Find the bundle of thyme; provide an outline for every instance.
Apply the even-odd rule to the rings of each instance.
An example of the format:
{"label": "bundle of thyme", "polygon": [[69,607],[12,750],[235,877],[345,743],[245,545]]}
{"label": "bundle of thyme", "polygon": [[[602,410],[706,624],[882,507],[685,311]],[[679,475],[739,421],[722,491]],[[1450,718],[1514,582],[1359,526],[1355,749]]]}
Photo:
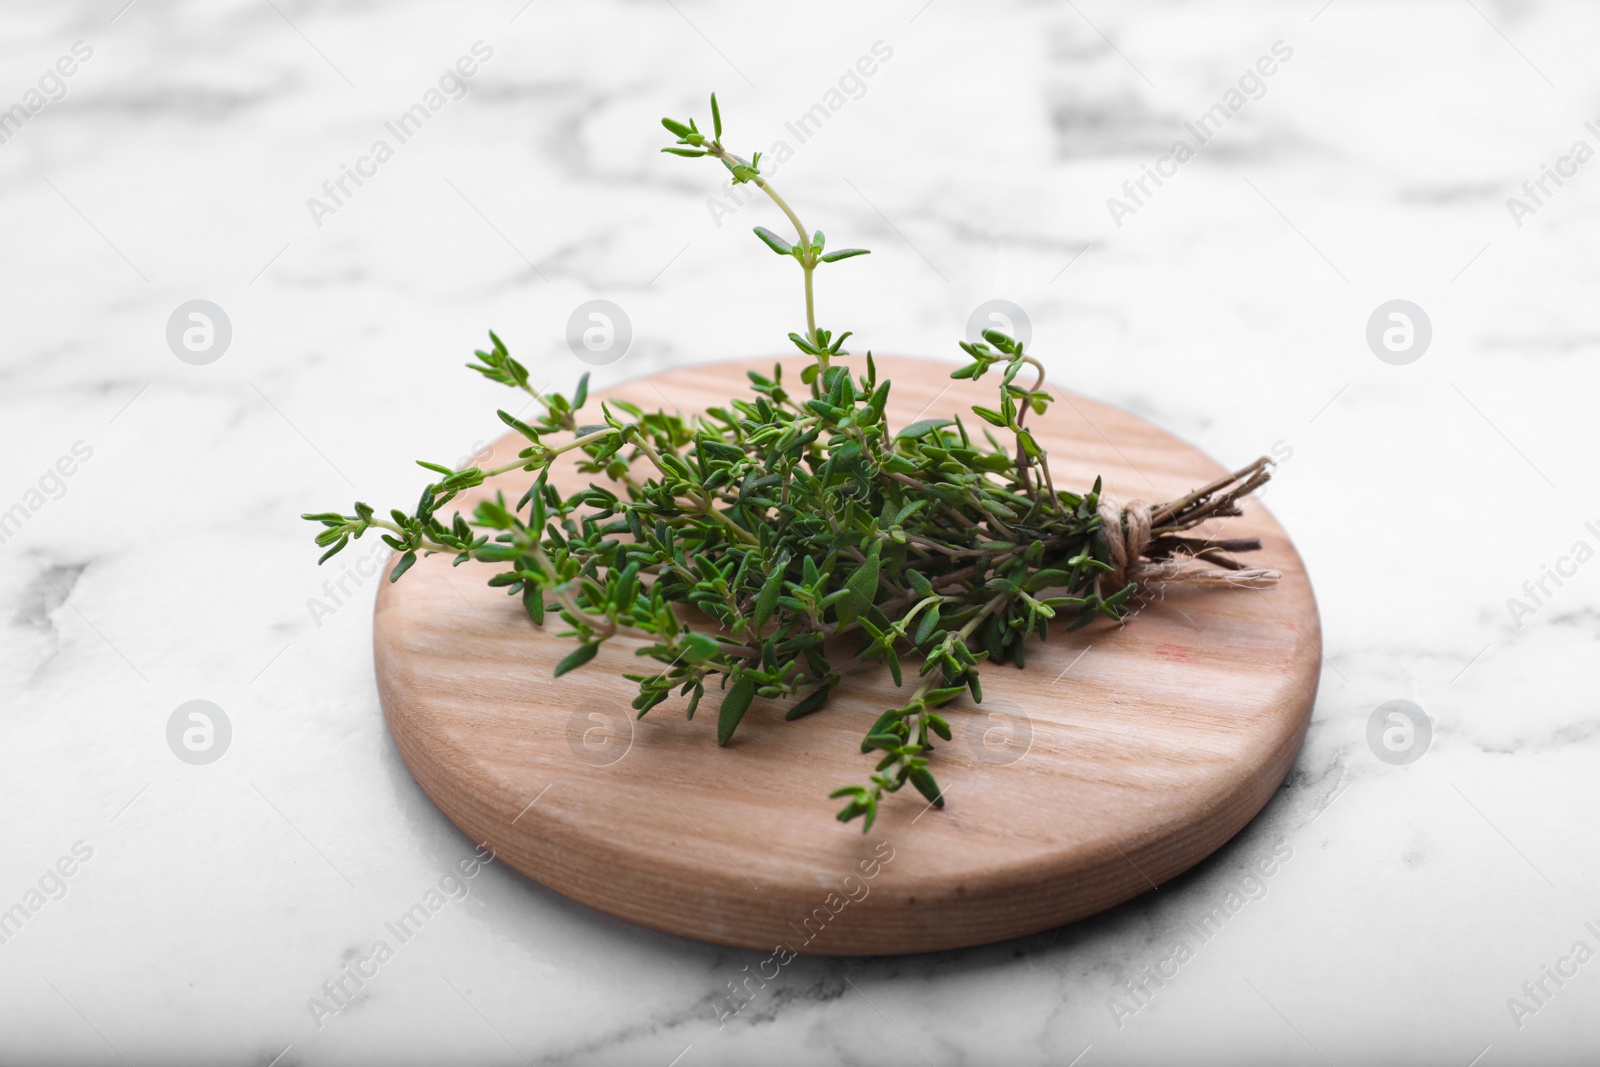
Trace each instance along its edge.
{"label": "bundle of thyme", "polygon": [[[418,462],[438,475],[409,513],[354,504],[354,514],[311,513],[326,560],[373,528],[400,556],[389,578],[397,581],[422,554],[441,552],[499,568],[488,583],[518,595],[535,625],[554,611],[577,644],[555,669],[557,676],[591,661],[604,641],[623,635],[646,642],[636,652],[659,666],[626,677],[638,684],[633,706],[641,716],[677,692],[690,719],[710,686],[722,690],[716,740],[726,746],[755,698],[790,702],[787,720],[819,712],[843,679],[836,663],[847,654],[884,664],[898,688],[906,685],[907,659],[916,662],[914,684],[902,705],[885,710],[866,732],[861,751],[880,753],[868,783],[841,787],[839,820],[873,822],[883,797],[910,783],[935,806],[944,799],[928,764],[935,740],[953,737],[943,709],[964,693],[981,702],[980,661],[1025,663],[1025,639],[1126,616],[1141,585],[1210,579],[1233,585],[1268,585],[1277,573],[1240,565],[1231,555],[1260,543],[1188,535],[1209,518],[1239,514],[1238,502],[1271,476],[1265,458],[1168,504],[1114,506],[1102,496],[1099,479],[1086,494],[1056,488],[1045,451],[1024,423],[1048,409],[1044,367],[1013,338],[994,330],[960,346],[971,359],[952,378],[1001,377],[994,407],[973,406],[981,438],[961,419],[929,418],[895,429],[884,418],[890,390],[867,353],[861,373],[840,364],[848,336],[816,325],[813,276],[819,266],[866,254],[865,248],[827,249],[822,231],[809,231],[759,171],[759,153],[743,160],[723,147],[721,114],[712,95],[710,135],[691,122],[662,119],[677,141],[663,152],[720,162],[736,184],[753,183],[784,213],[797,240],[757,226],[756,237],[803,272],[806,323],[790,340],[812,358],[793,393],[776,365],[771,377],[750,372],[751,394],[689,418],[613,400],[600,406],[599,423],[583,422],[588,375],[570,396],[540,393],[497,336],[470,367],[492,381],[530,393],[542,410],[531,424],[501,409],[499,418],[529,442],[515,461],[486,470]],[[467,517],[444,509],[460,493],[513,470],[535,475],[514,506],[498,493]],[[594,482],[565,497],[548,481],[552,463],[569,452]]]}

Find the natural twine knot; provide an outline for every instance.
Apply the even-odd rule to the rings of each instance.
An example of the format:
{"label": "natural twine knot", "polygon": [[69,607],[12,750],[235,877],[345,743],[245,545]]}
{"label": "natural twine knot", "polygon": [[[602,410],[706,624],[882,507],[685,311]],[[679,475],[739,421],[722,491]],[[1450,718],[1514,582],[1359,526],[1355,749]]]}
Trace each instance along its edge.
{"label": "natural twine knot", "polygon": [[1205,551],[1207,563],[1194,554],[1192,546],[1179,542],[1170,549],[1173,554],[1147,559],[1144,555],[1152,543],[1152,508],[1148,502],[1136,499],[1120,505],[1113,498],[1101,495],[1098,510],[1109,551],[1112,570],[1108,577],[1108,589],[1115,591],[1132,582],[1143,587],[1177,583],[1216,584],[1248,588],[1265,588],[1276,584],[1281,575],[1279,571],[1268,568],[1239,565],[1222,552]]}
{"label": "natural twine knot", "polygon": [[1112,499],[1102,495],[1099,504],[1099,515],[1108,545],[1112,570],[1109,576],[1109,588],[1115,590],[1123,587],[1131,580],[1137,581],[1134,572],[1138,570],[1142,556],[1151,539],[1151,508],[1147,501],[1135,499],[1120,507]]}

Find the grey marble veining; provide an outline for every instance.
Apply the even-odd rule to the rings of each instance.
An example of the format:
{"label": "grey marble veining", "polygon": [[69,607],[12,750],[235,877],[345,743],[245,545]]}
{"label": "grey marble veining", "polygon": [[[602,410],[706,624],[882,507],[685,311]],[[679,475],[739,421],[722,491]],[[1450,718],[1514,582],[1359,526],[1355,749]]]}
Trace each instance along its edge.
{"label": "grey marble veining", "polygon": [[[486,2],[452,3],[10,3],[0,32],[0,517],[0,910],[23,906],[0,948],[0,1060],[9,1063],[539,1063],[644,1064],[1584,1063],[1595,1055],[1600,878],[1592,853],[1600,716],[1590,672],[1600,627],[1595,221],[1600,217],[1600,142],[1594,6],[1573,3],[966,3]],[[543,379],[566,385],[583,370],[563,339],[572,308],[600,296],[627,310],[636,339],[596,384],[707,359],[781,350],[798,306],[746,233],[764,207],[726,203],[712,170],[659,156],[659,115],[699,109],[715,87],[735,139],[792,149],[777,181],[835,240],[874,248],[856,284],[820,279],[821,318],[878,350],[952,356],[970,310],[994,297],[1022,305],[1054,380],[1154,419],[1222,459],[1279,458],[1266,501],[1293,532],[1316,580],[1325,626],[1323,685],[1304,752],[1257,822],[1197,869],[1100,918],[989,948],[903,959],[795,960],[728,1018],[726,988],[763,957],[646,931],[592,912],[491,863],[474,876],[331,1017],[309,1007],[474,851],[417,789],[386,737],[370,673],[370,574],[314,567],[301,511],[415,494],[414,455],[453,462],[497,434],[493,397],[459,366],[493,327]],[[233,729],[226,756],[204,767],[175,759],[165,732],[174,708],[200,698],[223,708]],[[1426,310],[1433,343],[1416,363],[1383,363],[1365,338],[1373,309],[1398,297]],[[233,338],[222,359],[192,366],[168,348],[168,316],[194,298],[223,307]],[[1368,718],[1393,699],[1425,709],[1434,734],[1414,763],[1387,763],[1369,741]],[[879,41],[890,53],[804,141],[788,131]],[[393,154],[333,203],[324,190],[382,141]],[[403,143],[387,127],[433,90],[444,103]],[[457,93],[439,80],[478,44],[489,52]],[[1240,82],[1282,43],[1272,74]]]}

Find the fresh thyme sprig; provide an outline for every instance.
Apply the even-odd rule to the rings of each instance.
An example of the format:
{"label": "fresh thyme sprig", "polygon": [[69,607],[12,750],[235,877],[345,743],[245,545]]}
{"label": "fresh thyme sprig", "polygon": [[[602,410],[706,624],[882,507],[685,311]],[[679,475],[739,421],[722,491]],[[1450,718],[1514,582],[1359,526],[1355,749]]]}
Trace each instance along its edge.
{"label": "fresh thyme sprig", "polygon": [[[954,736],[942,709],[964,694],[983,699],[978,665],[985,660],[1025,665],[1025,638],[1046,638],[1052,620],[1069,630],[1125,616],[1141,582],[1215,576],[1260,585],[1276,574],[1237,564],[1230,553],[1260,547],[1253,539],[1215,540],[1186,534],[1210,518],[1238,514],[1238,502],[1271,476],[1264,459],[1166,505],[1122,512],[1103,500],[1099,481],[1085,494],[1055,488],[1045,451],[1024,423],[1048,411],[1045,370],[1015,339],[994,330],[961,347],[971,360],[951,376],[976,380],[1000,371],[995,407],[974,406],[982,440],[961,419],[926,418],[894,431],[884,417],[890,390],[868,352],[860,373],[836,363],[850,334],[816,326],[814,276],[818,266],[866,254],[865,248],[827,251],[823,233],[809,230],[761,173],[759,152],[746,160],[724,148],[722,117],[714,95],[709,137],[693,122],[662,121],[677,140],[663,152],[720,161],[737,184],[754,183],[795,227],[794,243],[759,225],[754,233],[773,252],[793,258],[803,271],[806,328],[789,339],[813,359],[800,374],[807,395],[791,395],[781,373],[750,373],[751,394],[689,418],[611,400],[591,425],[577,419],[588,400],[586,374],[571,397],[539,393],[497,335],[469,366],[492,381],[530,393],[541,407],[532,424],[502,410],[498,417],[528,441],[516,461],[487,469],[420,464],[436,474],[413,510],[382,517],[362,502],[350,514],[312,513],[325,560],[372,529],[400,555],[389,580],[397,580],[423,554],[442,552],[497,568],[488,583],[518,595],[535,625],[554,611],[577,644],[555,669],[557,676],[591,661],[605,641],[627,636],[656,668],[624,676],[638,685],[633,707],[641,716],[676,692],[691,719],[709,686],[722,689],[716,740],[726,746],[756,698],[790,702],[787,720],[820,711],[843,679],[836,665],[849,656],[882,663],[898,687],[905,685],[903,658],[918,659],[917,682],[905,704],[885,710],[864,736],[862,752],[880,754],[866,785],[847,785],[831,795],[847,801],[838,819],[871,826],[885,795],[910,784],[936,806],[945,800],[928,762],[936,744]],[[515,506],[499,493],[478,503],[470,519],[445,507],[461,493],[514,470],[534,475]],[[565,497],[550,482],[551,465],[569,452],[594,482]]]}
{"label": "fresh thyme sprig", "polygon": [[692,118],[686,124],[666,117],[661,124],[678,138],[677,144],[661,149],[666,153],[692,158],[705,156],[718,160],[729,171],[733,185],[752,183],[764,192],[783,213],[796,231],[798,241],[792,244],[766,227],[754,226],[754,234],[776,254],[792,256],[803,270],[806,319],[806,334],[790,333],[789,338],[801,351],[816,357],[816,363],[802,371],[802,382],[811,386],[830,365],[830,357],[849,354],[842,351],[843,342],[851,335],[848,331],[836,336],[816,325],[813,275],[818,265],[869,254],[867,249],[849,248],[826,252],[823,231],[808,231],[795,212],[759,172],[760,152],[753,153],[748,161],[728,151],[721,142],[723,126],[714,93],[711,98],[713,132],[710,138],[700,132]]}

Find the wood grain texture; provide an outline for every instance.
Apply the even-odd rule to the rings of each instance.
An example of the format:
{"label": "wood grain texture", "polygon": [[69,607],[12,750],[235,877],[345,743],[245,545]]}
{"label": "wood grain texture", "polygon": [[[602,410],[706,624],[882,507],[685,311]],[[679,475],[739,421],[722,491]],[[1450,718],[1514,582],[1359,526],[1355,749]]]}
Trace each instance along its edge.
{"label": "wood grain texture", "polygon": [[[590,665],[556,680],[551,670],[573,645],[530,623],[517,599],[484,584],[492,568],[431,556],[378,593],[375,618],[375,666],[385,716],[400,753],[427,794],[467,834],[540,883],[603,911],[660,929],[727,945],[825,955],[905,953],[983,944],[1080,919],[1148,891],[1209,855],[1255,817],[1285,777],[1306,732],[1319,674],[1320,623],[1307,575],[1287,535],[1261,505],[1250,501],[1227,535],[1263,538],[1259,561],[1284,572],[1275,589],[1173,590],[1147,601],[1123,627],[1107,622],[1029,646],[1027,670],[983,665],[984,704],[957,701],[948,711],[956,737],[933,756],[948,806],[931,811],[910,788],[888,799],[870,835],[835,821],[834,787],[864,781],[872,766],[858,742],[881,710],[904,700],[880,666],[858,664],[825,710],[795,723],[783,721],[784,704],[757,700],[728,748],[715,745],[716,706],[711,692],[692,722],[672,700],[635,722],[629,706],[635,687],[618,676],[645,664],[622,639],[608,643]],[[1114,496],[1165,501],[1224,472],[1222,467],[1178,439],[1125,412],[1070,394],[1032,428],[1049,454],[1057,485],[1084,488],[1100,473]],[[895,426],[992,401],[994,382],[951,382],[945,363],[884,357],[878,368],[894,382],[888,415]],[[700,366],[623,384],[606,394],[688,413],[745,392],[746,369],[771,370],[771,359]],[[507,437],[484,466],[513,459],[521,441]],[[521,474],[497,482],[514,501],[527,485]],[[782,360],[796,382],[804,358]],[[569,468],[564,488],[583,484]]]}

